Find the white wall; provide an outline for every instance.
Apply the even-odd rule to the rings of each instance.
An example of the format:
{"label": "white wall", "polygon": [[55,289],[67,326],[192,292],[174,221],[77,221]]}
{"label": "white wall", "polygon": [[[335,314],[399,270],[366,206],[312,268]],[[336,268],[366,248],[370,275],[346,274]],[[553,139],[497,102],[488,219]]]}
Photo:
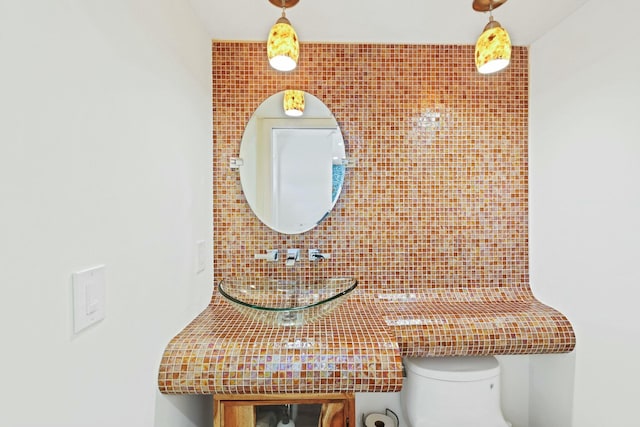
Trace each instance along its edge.
{"label": "white wall", "polygon": [[[0,323],[1,337],[0,426],[211,426],[208,400],[159,395],[155,379],[164,345],[207,304],[211,291],[211,76],[210,40],[184,1],[167,0],[1,0],[0,9]],[[76,335],[72,332],[71,272],[106,263],[107,289],[107,315],[103,321]],[[205,273],[195,274],[195,241],[206,240],[208,259]]]}
{"label": "white wall", "polygon": [[592,0],[531,46],[531,123],[530,154],[531,274],[533,291],[540,299],[564,312],[575,326],[578,344],[574,354],[531,357],[531,427],[596,427],[620,425],[637,425],[637,389],[640,378],[640,323],[637,316],[640,297],[640,186],[640,90],[638,44],[640,33],[637,18],[640,14],[640,4],[634,0],[617,0],[604,3]]}

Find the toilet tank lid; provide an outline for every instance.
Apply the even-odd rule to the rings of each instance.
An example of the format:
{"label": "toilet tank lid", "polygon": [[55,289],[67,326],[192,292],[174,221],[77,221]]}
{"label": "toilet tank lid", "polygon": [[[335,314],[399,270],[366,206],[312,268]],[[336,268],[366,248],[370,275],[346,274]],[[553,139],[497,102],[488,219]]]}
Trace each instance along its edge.
{"label": "toilet tank lid", "polygon": [[500,367],[497,359],[492,356],[458,356],[454,357],[423,357],[405,358],[404,363],[406,370],[416,375],[427,378],[450,381],[475,381],[495,377],[500,374]]}

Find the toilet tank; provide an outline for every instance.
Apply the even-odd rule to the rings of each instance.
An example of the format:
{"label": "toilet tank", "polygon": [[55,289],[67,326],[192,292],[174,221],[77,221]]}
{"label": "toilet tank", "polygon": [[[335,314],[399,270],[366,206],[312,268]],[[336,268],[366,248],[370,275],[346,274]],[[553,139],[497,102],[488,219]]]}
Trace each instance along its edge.
{"label": "toilet tank", "polygon": [[500,405],[500,367],[496,358],[492,356],[472,357],[446,357],[404,358],[406,376],[401,394],[402,406],[411,427],[506,427],[511,426],[503,418]]}

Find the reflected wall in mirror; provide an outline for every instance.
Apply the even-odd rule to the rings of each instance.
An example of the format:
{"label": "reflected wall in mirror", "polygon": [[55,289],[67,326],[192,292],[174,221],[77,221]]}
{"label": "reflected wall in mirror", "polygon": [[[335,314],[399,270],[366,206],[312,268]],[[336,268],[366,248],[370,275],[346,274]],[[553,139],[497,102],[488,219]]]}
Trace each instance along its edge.
{"label": "reflected wall in mirror", "polygon": [[240,156],[243,165],[239,167],[242,188],[246,199],[255,215],[267,226],[283,234],[299,234],[312,229],[328,215],[338,199],[344,182],[346,158],[345,145],[341,131],[330,110],[317,97],[305,92],[304,115],[294,118],[285,115],[283,105],[284,91],[275,94],[264,101],[253,114],[245,129],[240,147]]}

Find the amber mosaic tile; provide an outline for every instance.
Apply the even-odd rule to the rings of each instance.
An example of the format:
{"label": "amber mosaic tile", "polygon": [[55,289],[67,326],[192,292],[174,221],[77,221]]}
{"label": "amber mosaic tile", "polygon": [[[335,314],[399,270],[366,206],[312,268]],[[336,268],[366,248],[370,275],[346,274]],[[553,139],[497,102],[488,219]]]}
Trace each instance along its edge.
{"label": "amber mosaic tile", "polygon": [[382,320],[355,300],[338,308],[326,318],[308,325],[293,327],[272,327],[244,318],[223,301],[213,303],[176,337],[171,342],[165,351],[159,372],[159,386],[162,393],[190,394],[313,393],[358,392],[362,391],[381,392],[399,391],[402,384],[402,365],[397,343]]}
{"label": "amber mosaic tile", "polygon": [[[475,72],[473,46],[302,43],[298,69],[282,74],[268,67],[263,43],[213,41],[213,175],[214,276],[216,280],[236,275],[302,279],[315,277],[350,276],[357,278],[360,286],[343,306],[321,321],[297,328],[269,327],[242,317],[214,291],[209,307],[167,345],[160,369],[159,386],[164,393],[244,393],[397,391],[401,385],[400,356],[426,356],[571,352],[575,345],[575,333],[564,315],[534,299],[529,286],[528,241],[528,49],[514,46],[510,67],[490,77]],[[230,159],[238,156],[244,127],[255,109],[271,94],[290,88],[305,90],[322,100],[333,113],[343,133],[348,157],[355,160],[355,166],[347,169],[345,184],[334,210],[317,228],[300,235],[282,235],[271,230],[254,216],[244,198],[238,172],[229,167]],[[287,248],[317,248],[332,255],[323,262],[300,261],[293,267],[254,259],[254,254],[277,248],[282,256]],[[439,127],[433,127],[433,117],[439,117]]]}
{"label": "amber mosaic tile", "polygon": [[180,394],[231,394],[385,392],[399,391],[402,385],[401,356],[430,357],[464,355],[556,353],[571,351],[575,345],[575,337],[570,324],[562,314],[530,297],[493,292],[463,297],[460,291],[458,298],[434,294],[394,293],[379,294],[372,298],[362,295],[354,297],[323,319],[307,325],[292,327],[272,327],[242,316],[217,295],[209,306],[169,343],[164,353],[158,379],[162,393]]}
{"label": "amber mosaic tile", "polygon": [[533,299],[527,300],[506,300],[490,302],[439,302],[427,301],[391,303],[387,301],[374,309],[384,314],[385,321],[393,333],[403,355],[419,357],[434,356],[458,356],[481,355],[554,353],[571,351],[575,345],[575,336],[571,325],[561,313]]}
{"label": "amber mosaic tile", "polygon": [[[285,276],[290,275],[348,275],[356,277],[367,292],[410,292],[428,288],[491,287],[528,287],[528,159],[528,49],[515,46],[511,67],[495,76],[479,76],[473,63],[473,46],[302,43],[299,67],[291,73],[277,73],[266,63],[263,43],[213,42],[214,200],[214,272],[216,279],[237,275]],[[229,168],[229,159],[238,156],[243,130],[254,110],[270,95],[290,87],[304,90],[320,98],[334,114],[344,135],[348,156],[356,161],[355,167],[347,169],[345,186],[334,210],[318,227],[301,235],[285,236],[273,231],[256,219],[244,199],[238,172]],[[252,259],[254,254],[270,249],[318,248],[333,255],[323,263],[299,262],[292,273],[282,262],[270,264]],[[440,129],[430,127],[429,116],[440,115]]]}

